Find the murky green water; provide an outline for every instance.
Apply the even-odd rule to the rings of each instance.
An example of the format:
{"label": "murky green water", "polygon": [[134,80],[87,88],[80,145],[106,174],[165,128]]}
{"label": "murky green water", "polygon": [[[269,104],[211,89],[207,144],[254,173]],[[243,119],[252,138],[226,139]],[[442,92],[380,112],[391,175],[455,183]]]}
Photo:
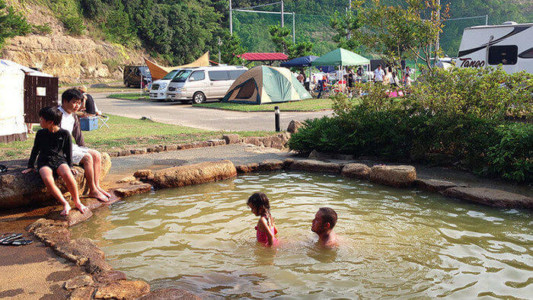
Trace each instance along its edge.
{"label": "murky green water", "polygon": [[[101,210],[88,222],[74,228],[74,237],[88,237],[96,240],[106,253],[109,263],[132,278],[148,281],[154,289],[161,287],[175,287],[187,289],[205,297],[244,297],[257,298],[286,297],[320,299],[337,297],[360,298],[408,298],[446,297],[460,299],[476,297],[502,297],[533,298],[533,221],[531,212],[508,209],[497,209],[454,201],[437,195],[413,190],[399,190],[334,176],[296,173],[271,173],[241,176],[236,179],[184,188],[164,190],[131,198],[113,205],[111,210]],[[257,221],[246,205],[246,199],[255,191],[264,191],[270,197],[272,214],[276,219],[281,245],[278,249],[269,249],[256,244],[254,227]],[[309,229],[317,208],[328,205],[337,211],[339,218],[336,230],[342,241],[338,250],[324,250],[315,246],[316,237]]]}

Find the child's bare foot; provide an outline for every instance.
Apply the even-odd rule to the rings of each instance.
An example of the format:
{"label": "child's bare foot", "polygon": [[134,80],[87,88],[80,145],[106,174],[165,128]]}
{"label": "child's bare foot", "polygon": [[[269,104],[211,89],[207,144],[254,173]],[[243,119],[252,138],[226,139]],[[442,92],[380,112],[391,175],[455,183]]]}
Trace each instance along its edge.
{"label": "child's bare foot", "polygon": [[107,191],[100,187],[98,187],[98,190],[102,193],[108,198],[111,198],[111,194],[107,192]]}
{"label": "child's bare foot", "polygon": [[87,212],[88,211],[88,207],[87,207],[80,202],[79,204],[76,204],[76,208],[83,214]]}
{"label": "child's bare foot", "polygon": [[64,205],[64,208],[60,214],[60,215],[65,216],[67,216],[69,213],[71,209],[70,205],[67,203],[68,204]]}
{"label": "child's bare foot", "polygon": [[108,197],[104,194],[99,191],[95,192],[92,192],[87,195],[92,198],[96,198],[98,200],[102,202],[106,202],[109,201]]}

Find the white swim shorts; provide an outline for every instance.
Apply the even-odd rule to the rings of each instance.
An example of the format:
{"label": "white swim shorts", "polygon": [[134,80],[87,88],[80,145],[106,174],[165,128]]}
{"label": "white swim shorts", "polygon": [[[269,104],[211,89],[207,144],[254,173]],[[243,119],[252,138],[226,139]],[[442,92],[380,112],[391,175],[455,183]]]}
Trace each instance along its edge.
{"label": "white swim shorts", "polygon": [[88,154],[89,148],[85,147],[81,147],[75,144],[73,144],[72,147],[72,163],[75,164],[79,164],[83,157],[87,154]]}

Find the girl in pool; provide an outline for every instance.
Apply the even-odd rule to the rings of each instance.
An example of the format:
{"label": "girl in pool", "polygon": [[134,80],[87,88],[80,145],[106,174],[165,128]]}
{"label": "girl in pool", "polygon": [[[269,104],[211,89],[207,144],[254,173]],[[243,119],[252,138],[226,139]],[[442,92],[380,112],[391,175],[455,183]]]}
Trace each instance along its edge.
{"label": "girl in pool", "polygon": [[270,209],[269,200],[264,193],[255,193],[248,198],[247,204],[251,209],[251,211],[257,216],[261,216],[255,228],[256,230],[257,241],[262,244],[268,247],[275,246],[279,243],[275,236],[277,233],[277,229],[275,225],[272,217],[270,213]]}

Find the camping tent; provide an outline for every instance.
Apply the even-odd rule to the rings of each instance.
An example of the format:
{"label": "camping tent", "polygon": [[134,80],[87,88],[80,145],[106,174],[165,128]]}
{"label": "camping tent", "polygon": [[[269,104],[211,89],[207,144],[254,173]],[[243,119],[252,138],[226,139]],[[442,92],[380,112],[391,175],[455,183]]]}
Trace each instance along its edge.
{"label": "camping tent", "polygon": [[311,98],[311,96],[289,70],[285,68],[277,68],[266,66],[258,66],[249,70],[237,78],[226,94],[222,101],[225,102],[237,102],[255,104],[292,101],[301,100]]}
{"label": "camping tent", "polygon": [[370,63],[369,60],[355,53],[348,50],[341,48],[332,51],[318,58],[311,63],[314,66],[347,66],[366,65]]}
{"label": "camping tent", "polygon": [[0,142],[22,141],[27,139],[25,122],[24,121],[24,79],[25,75],[22,70],[14,66],[9,65],[4,61],[0,61]]}
{"label": "camping tent", "polygon": [[200,57],[195,61],[189,64],[179,66],[171,67],[163,67],[145,58],[144,59],[150,71],[152,77],[152,81],[155,81],[161,79],[172,70],[179,69],[194,67],[200,67],[209,66],[209,52],[206,52]]}

